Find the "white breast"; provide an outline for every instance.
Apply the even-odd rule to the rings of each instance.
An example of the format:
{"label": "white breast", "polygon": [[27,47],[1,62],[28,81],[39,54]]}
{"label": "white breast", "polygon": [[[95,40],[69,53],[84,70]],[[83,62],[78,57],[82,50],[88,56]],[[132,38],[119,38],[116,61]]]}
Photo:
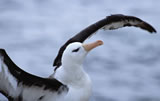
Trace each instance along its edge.
{"label": "white breast", "polygon": [[90,95],[91,97],[92,90],[91,81],[89,77],[83,70],[84,69],[77,69],[80,71],[75,70],[77,71],[72,70],[72,74],[71,71],[69,72],[63,69],[63,67],[61,67],[58,69],[57,70],[55,74],[55,78],[59,80],[61,82],[69,87],[69,90],[66,96],[65,97],[65,101],[89,101]]}

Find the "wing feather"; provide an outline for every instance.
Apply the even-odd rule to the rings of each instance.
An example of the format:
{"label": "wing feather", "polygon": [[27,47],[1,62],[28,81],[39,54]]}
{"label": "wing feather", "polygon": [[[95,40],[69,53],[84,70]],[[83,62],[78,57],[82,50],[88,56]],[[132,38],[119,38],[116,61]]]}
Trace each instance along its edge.
{"label": "wing feather", "polygon": [[37,98],[41,96],[41,94],[47,95],[48,94],[54,93],[56,94],[60,94],[64,92],[66,93],[68,91],[68,87],[57,80],[53,78],[52,79],[39,77],[28,73],[19,68],[9,57],[5,51],[4,49],[0,49],[0,82],[1,80],[0,87],[0,93],[1,93],[9,99],[13,99],[17,101],[19,101],[18,99],[24,98],[28,99],[26,96],[26,92],[30,92],[33,91],[37,94],[27,93],[28,96],[33,96],[33,98]]}
{"label": "wing feather", "polygon": [[105,18],[89,26],[77,34],[73,37],[68,40],[60,49],[54,61],[53,66],[56,67],[55,70],[61,65],[61,61],[62,55],[64,51],[68,44],[72,43],[73,42],[83,42],[88,38],[94,34],[96,32],[101,29],[108,30],[112,30],[128,26],[129,27],[131,26],[138,27],[151,33],[156,32],[156,31],[151,25],[144,21],[138,18],[133,16],[129,16],[120,14],[116,14],[114,15],[108,16]]}

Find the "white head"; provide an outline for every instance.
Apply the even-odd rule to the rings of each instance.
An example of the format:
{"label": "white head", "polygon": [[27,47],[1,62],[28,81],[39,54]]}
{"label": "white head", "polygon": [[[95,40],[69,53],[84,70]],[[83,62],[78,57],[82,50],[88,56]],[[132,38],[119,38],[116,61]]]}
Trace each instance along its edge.
{"label": "white head", "polygon": [[[55,74],[55,78],[59,80],[61,82],[69,87],[69,91],[66,97],[65,96],[65,101],[88,101],[90,97],[91,93],[91,81],[89,77],[85,72],[82,67],[83,61],[89,51],[98,46],[103,44],[103,42],[99,40],[98,41],[88,44],[83,44],[79,42],[75,42],[68,45],[65,50],[62,56],[62,67],[58,68]],[[78,96],[77,94],[78,91]]]}
{"label": "white head", "polygon": [[88,52],[98,46],[102,45],[104,43],[100,40],[99,40],[97,41],[96,41],[92,43],[87,44],[83,44],[79,42],[75,42],[68,45],[65,50],[62,57],[62,65],[70,64],[75,65],[80,65],[82,64],[84,59]]}

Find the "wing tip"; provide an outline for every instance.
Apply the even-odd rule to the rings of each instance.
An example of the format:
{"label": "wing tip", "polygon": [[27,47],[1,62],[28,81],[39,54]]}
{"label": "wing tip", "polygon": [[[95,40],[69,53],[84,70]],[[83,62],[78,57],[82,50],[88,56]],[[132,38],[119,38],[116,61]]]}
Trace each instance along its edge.
{"label": "wing tip", "polygon": [[5,49],[1,48],[0,49],[0,56],[4,56],[6,53]]}
{"label": "wing tip", "polygon": [[1,48],[0,47],[0,52],[3,51],[5,51],[5,49]]}
{"label": "wing tip", "polygon": [[152,32],[150,32],[156,34],[157,32],[152,26]]}
{"label": "wing tip", "polygon": [[[151,33],[152,34],[156,34],[157,32],[154,27],[151,26],[151,25],[137,17],[127,15],[119,14],[112,14],[108,16],[106,16],[106,18],[108,21],[109,22],[114,22],[124,20],[129,18],[132,19],[142,22],[139,27],[140,27],[145,30]],[[137,25],[137,27],[138,27],[138,26]]]}
{"label": "wing tip", "polygon": [[157,32],[155,28],[151,25],[144,21],[143,20],[142,26],[140,25],[142,28],[146,30],[152,34],[156,34]]}
{"label": "wing tip", "polygon": [[153,27],[149,29],[145,29],[151,34],[156,34],[157,32]]}
{"label": "wing tip", "polygon": [[155,30],[149,33],[153,34],[156,34],[158,32]]}

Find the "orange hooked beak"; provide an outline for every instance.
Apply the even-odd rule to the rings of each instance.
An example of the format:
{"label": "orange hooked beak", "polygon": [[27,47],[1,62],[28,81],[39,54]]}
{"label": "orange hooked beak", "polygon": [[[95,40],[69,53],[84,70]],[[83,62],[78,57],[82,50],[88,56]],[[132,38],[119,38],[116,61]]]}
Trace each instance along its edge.
{"label": "orange hooked beak", "polygon": [[103,45],[103,41],[99,40],[96,41],[92,43],[86,44],[84,44],[82,45],[87,52],[88,52],[93,49],[101,45]]}

